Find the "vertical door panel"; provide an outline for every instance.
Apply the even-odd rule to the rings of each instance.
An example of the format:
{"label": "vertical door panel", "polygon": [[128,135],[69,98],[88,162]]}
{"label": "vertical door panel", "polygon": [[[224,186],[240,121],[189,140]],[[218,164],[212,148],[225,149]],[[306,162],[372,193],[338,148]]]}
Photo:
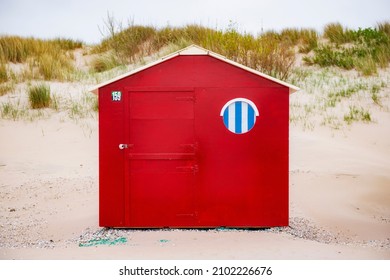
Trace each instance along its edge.
{"label": "vertical door panel", "polygon": [[196,164],[194,124],[194,98],[192,91],[185,92],[177,91],[145,91],[139,92],[129,91],[128,119],[128,138],[129,147],[127,155],[128,159],[128,169],[129,207],[127,215],[130,226],[139,227],[165,227],[172,226],[176,227],[193,225],[195,217],[195,186]]}

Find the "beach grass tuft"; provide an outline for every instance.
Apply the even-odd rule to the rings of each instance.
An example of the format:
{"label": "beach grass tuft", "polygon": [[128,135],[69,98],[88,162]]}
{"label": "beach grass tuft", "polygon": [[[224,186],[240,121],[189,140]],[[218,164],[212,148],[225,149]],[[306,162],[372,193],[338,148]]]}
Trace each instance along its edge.
{"label": "beach grass tuft", "polygon": [[351,106],[349,107],[349,111],[348,113],[344,115],[344,121],[348,124],[350,124],[355,121],[370,122],[372,121],[371,116],[371,112],[370,114],[369,110],[365,109],[362,107]]}
{"label": "beach grass tuft", "polygon": [[29,102],[32,109],[38,109],[51,107],[50,106],[52,100],[50,92],[50,87],[47,85],[42,83],[37,85],[31,86],[28,88],[28,92]]}

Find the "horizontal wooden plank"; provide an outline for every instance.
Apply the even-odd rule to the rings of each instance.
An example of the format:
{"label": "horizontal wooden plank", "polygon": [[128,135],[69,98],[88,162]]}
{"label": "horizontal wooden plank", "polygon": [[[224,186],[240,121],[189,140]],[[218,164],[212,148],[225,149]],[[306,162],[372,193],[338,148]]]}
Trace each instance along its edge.
{"label": "horizontal wooden plank", "polygon": [[129,153],[128,155],[131,160],[159,160],[182,160],[191,159],[195,158],[195,153]]}

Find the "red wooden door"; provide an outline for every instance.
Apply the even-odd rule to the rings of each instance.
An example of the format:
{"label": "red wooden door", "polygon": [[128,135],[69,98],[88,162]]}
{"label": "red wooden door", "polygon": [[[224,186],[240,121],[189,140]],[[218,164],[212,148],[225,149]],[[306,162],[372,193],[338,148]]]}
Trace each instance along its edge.
{"label": "red wooden door", "polygon": [[128,142],[126,171],[126,190],[125,211],[126,223],[131,226],[142,227],[186,226],[195,224],[196,215],[195,194],[195,179],[198,168],[196,162],[196,148],[194,128],[194,94],[193,90],[164,89],[164,91],[154,90],[141,91],[137,90],[130,91],[127,106],[127,133]]}

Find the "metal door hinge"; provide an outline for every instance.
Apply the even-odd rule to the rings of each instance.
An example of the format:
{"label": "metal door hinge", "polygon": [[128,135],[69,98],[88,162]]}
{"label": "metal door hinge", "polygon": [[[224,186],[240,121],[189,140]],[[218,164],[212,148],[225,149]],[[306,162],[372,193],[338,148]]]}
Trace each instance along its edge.
{"label": "metal door hinge", "polygon": [[196,151],[198,148],[198,143],[192,143],[190,144],[181,144],[180,146],[186,150]]}
{"label": "metal door hinge", "polygon": [[198,165],[194,165],[193,168],[193,172],[195,173],[199,171],[199,166]]}
{"label": "metal door hinge", "polygon": [[199,171],[199,169],[198,165],[195,165],[191,166],[186,166],[176,167],[177,170],[183,172],[193,172],[194,174]]}

